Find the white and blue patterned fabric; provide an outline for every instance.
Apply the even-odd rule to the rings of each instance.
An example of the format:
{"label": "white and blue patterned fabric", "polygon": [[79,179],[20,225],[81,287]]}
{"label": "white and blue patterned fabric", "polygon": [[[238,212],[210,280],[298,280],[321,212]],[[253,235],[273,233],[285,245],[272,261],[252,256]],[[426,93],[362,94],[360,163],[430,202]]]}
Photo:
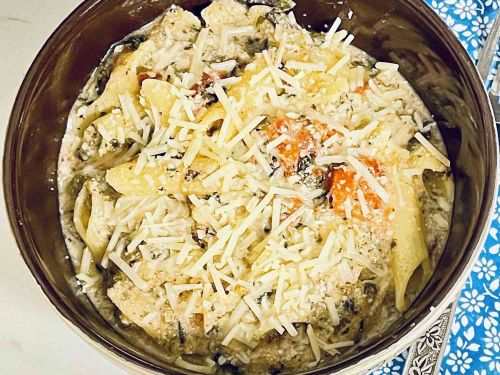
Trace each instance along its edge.
{"label": "white and blue patterned fabric", "polygon": [[[499,285],[500,273],[500,191],[497,204],[488,238],[459,298],[449,338],[441,365],[440,375],[462,374],[481,375],[500,374],[500,289]],[[425,0],[437,12],[456,34],[472,58],[476,61],[492,26],[500,7],[500,0]],[[373,371],[371,375],[379,375],[384,374],[401,375],[409,352],[405,351],[385,366]],[[497,46],[497,51],[489,78],[489,86],[500,65],[500,46]],[[424,368],[418,374],[427,374]]]}

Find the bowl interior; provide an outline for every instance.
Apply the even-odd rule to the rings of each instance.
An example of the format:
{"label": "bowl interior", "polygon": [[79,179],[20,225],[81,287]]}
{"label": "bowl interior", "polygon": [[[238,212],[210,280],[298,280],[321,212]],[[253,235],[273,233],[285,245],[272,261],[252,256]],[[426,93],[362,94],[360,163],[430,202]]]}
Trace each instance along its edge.
{"label": "bowl interior", "polygon": [[[12,227],[25,261],[38,282],[51,301],[65,317],[89,337],[125,359],[153,370],[169,373],[181,373],[159,357],[130,342],[103,319],[75,284],[73,268],[68,259],[59,221],[56,176],[59,149],[66,125],[67,115],[80,90],[111,44],[155,18],[173,2],[169,0],[87,0],[59,28],[45,45],[32,66],[21,88],[13,110],[7,133],[4,161],[4,176],[5,196]],[[482,85],[469,58],[451,32],[423,2],[418,0],[358,0],[337,2],[324,0],[298,0],[295,12],[299,23],[316,30],[324,30],[338,14],[344,21],[342,25],[357,37],[353,43],[379,59],[398,63],[403,74],[414,86],[435,117],[444,136],[455,178],[455,200],[452,227],[446,248],[436,271],[426,288],[402,318],[397,321],[383,337],[367,341],[342,357],[340,361],[316,373],[329,373],[343,369],[388,347],[409,331],[412,325],[424,319],[430,307],[438,304],[461,276],[464,268],[473,254],[485,225],[493,199],[495,186],[496,152],[494,126]],[[205,0],[175,1],[188,10],[199,10]]]}

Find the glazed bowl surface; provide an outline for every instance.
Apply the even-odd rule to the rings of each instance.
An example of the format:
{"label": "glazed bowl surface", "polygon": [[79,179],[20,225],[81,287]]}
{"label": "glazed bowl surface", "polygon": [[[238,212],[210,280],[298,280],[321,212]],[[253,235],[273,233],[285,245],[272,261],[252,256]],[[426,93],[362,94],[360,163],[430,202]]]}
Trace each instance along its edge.
{"label": "glazed bowl surface", "polygon": [[[412,84],[434,116],[444,137],[455,180],[455,199],[450,235],[441,259],[433,276],[421,294],[405,313],[381,336],[365,341],[343,355],[335,362],[309,372],[315,374],[360,373],[387,361],[410,345],[457,296],[484,241],[496,194],[497,147],[495,126],[487,96],[473,63],[452,32],[422,0],[296,0],[295,14],[299,24],[321,32],[339,15],[343,20],[343,27],[356,36],[354,44],[380,60],[398,63],[402,74]],[[37,56],[23,82],[13,108],[6,136],[3,179],[6,204],[12,229],[25,262],[49,300],[72,327],[90,342],[135,371],[175,374],[187,372],[174,366],[141,345],[134,344],[105,321],[76,284],[74,270],[68,258],[59,218],[57,186],[57,161],[69,111],[84,84],[112,44],[154,19],[173,3],[197,13],[207,2],[203,0],[86,0],[54,32]],[[248,3],[266,3],[270,0],[253,0]]]}

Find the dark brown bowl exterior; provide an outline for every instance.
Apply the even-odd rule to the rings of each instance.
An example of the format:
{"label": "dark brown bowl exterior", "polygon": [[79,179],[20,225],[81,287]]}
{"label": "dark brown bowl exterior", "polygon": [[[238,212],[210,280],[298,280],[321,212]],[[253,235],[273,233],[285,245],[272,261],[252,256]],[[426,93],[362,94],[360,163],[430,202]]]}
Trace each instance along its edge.
{"label": "dark brown bowl exterior", "polygon": [[[150,370],[174,374],[182,371],[128,342],[107,323],[75,285],[73,268],[69,261],[59,221],[56,179],[58,154],[69,111],[80,90],[111,44],[156,17],[173,2],[168,0],[87,0],[70,15],[48,40],[28,72],[17,97],[8,126],[3,164],[3,179],[6,203],[12,228],[23,257],[40,287],[63,316],[90,339],[129,362]],[[434,115],[444,135],[456,182],[452,229],[448,243],[437,269],[425,290],[401,319],[396,322],[384,336],[364,343],[342,357],[339,362],[310,373],[325,374],[343,370],[369,356],[376,355],[396,342],[427,317],[430,308],[441,303],[461,278],[477,252],[488,224],[488,219],[496,194],[497,145],[494,124],[486,95],[474,65],[459,42],[437,15],[420,0],[357,0],[349,1],[301,0],[294,11],[300,23],[320,31],[339,14],[344,21],[344,27],[357,36],[354,44],[382,60],[400,63],[401,71],[417,90]],[[206,2],[202,0],[187,0],[175,2],[189,10],[197,10]],[[355,12],[351,20],[348,16],[348,10]]]}

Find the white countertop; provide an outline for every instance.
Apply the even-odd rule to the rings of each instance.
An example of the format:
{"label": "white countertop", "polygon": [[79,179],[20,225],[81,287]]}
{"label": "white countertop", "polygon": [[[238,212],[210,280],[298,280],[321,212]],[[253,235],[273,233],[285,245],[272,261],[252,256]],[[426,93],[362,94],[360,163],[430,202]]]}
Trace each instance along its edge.
{"label": "white countertop", "polygon": [[[101,354],[89,346],[66,325],[41,291],[22,260],[11,233],[5,211],[3,192],[0,202],[0,237],[2,241],[0,268],[0,374],[70,374],[74,375],[103,374],[126,374]],[[0,116],[1,152],[3,156],[4,136],[12,105],[21,82],[32,61],[45,41],[61,21],[79,4],[82,0],[0,0],[0,72],[2,72],[2,88],[0,92]]]}

